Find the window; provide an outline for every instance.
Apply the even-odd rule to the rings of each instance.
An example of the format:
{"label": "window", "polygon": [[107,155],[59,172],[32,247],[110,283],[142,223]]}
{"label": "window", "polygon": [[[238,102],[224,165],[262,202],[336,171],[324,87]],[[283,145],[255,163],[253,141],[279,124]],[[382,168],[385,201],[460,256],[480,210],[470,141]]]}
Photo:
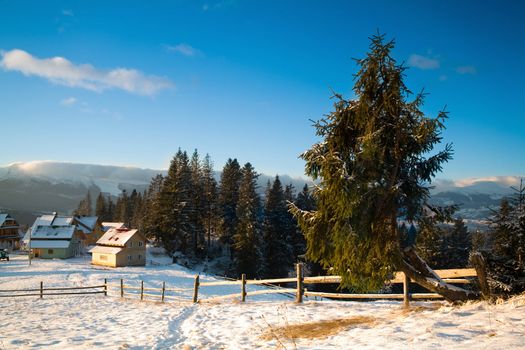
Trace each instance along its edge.
{"label": "window", "polygon": [[131,241],[130,240],[129,245],[130,248],[133,247],[133,242]]}
{"label": "window", "polygon": [[138,255],[138,260],[141,260],[142,256],[141,258],[141,255]]}
{"label": "window", "polygon": [[139,241],[138,244],[139,247],[142,247],[143,246],[143,242],[141,241]]}
{"label": "window", "polygon": [[130,255],[128,255],[128,261],[131,261],[132,260],[132,256]]}
{"label": "window", "polygon": [[53,249],[48,249],[48,254],[53,254],[54,250],[53,252]]}
{"label": "window", "polygon": [[101,261],[107,261],[108,259],[107,255],[105,255],[101,254],[99,258]]}

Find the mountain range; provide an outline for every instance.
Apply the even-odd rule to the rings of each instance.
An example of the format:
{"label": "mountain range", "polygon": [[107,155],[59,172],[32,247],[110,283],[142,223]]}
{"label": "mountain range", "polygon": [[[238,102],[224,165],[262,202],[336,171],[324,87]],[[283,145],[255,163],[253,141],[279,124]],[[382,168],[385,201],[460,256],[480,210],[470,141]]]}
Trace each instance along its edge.
{"label": "mountain range", "polygon": [[[55,211],[66,214],[72,212],[89,189],[93,199],[102,191],[117,197],[123,190],[131,191],[135,189],[142,191],[146,189],[151,179],[158,174],[166,174],[166,170],[157,170],[118,166],[70,163],[46,161],[35,161],[23,163],[15,163],[0,168],[0,211],[7,211],[17,218],[21,223],[29,225],[39,213]],[[438,205],[459,204],[460,208],[458,215],[464,218],[471,228],[483,228],[486,224],[485,220],[491,213],[491,209],[497,208],[502,198],[512,193],[511,186],[519,186],[520,176],[497,176],[499,177],[463,179],[455,181],[438,179],[432,184],[431,203]],[[305,183],[312,184],[311,180],[304,178],[294,178],[287,175],[280,175],[281,182],[285,185],[291,183],[299,192]],[[259,189],[262,193],[266,187],[267,182],[273,180],[274,176],[261,174],[258,180]],[[220,172],[215,172],[216,179],[220,180]]]}

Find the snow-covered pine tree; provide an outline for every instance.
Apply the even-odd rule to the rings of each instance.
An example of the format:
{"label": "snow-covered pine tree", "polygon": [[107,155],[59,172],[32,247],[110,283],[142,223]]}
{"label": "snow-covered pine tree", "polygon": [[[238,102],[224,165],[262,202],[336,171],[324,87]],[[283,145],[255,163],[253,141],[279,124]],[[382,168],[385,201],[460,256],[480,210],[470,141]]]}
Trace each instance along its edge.
{"label": "snow-covered pine tree", "polygon": [[151,182],[145,194],[144,202],[145,200],[142,222],[142,231],[145,236],[149,238],[154,238],[157,240],[162,242],[162,236],[160,228],[160,223],[161,219],[160,212],[160,194],[163,188],[164,178],[160,173],[151,180]]}
{"label": "snow-covered pine tree", "polygon": [[281,182],[277,175],[270,189],[265,200],[263,228],[263,237],[265,245],[264,254],[266,268],[265,277],[286,277],[292,266],[294,259],[293,254],[293,250],[288,232],[288,226],[289,214]]}
{"label": "snow-covered pine tree", "polygon": [[237,275],[244,273],[250,278],[260,278],[263,271],[263,261],[261,229],[259,220],[261,208],[260,198],[257,192],[257,179],[258,175],[250,163],[246,163],[242,169],[242,180],[240,186],[238,203],[236,207],[236,214],[238,221],[233,239],[234,257],[234,264]]}
{"label": "snow-covered pine tree", "polygon": [[191,244],[194,256],[200,257],[204,256],[206,247],[205,242],[205,238],[204,219],[203,215],[204,209],[204,202],[203,173],[199,156],[197,149],[195,149],[190,162],[191,182],[190,190],[191,188],[191,207],[190,216],[192,232],[191,235]]}
{"label": "snow-covered pine tree", "polygon": [[[520,293],[525,291],[525,268],[524,264],[525,240],[525,189],[521,180],[519,188],[512,187],[515,191],[514,196],[502,200],[499,210],[495,212],[491,219],[491,232],[481,248],[471,256],[471,262],[475,265],[476,269],[486,276],[486,284],[484,290],[484,294],[498,294],[511,295]],[[487,248],[492,245],[492,250]]]}
{"label": "snow-covered pine tree", "polygon": [[239,197],[239,188],[242,176],[238,160],[229,158],[222,171],[219,191],[218,208],[220,223],[219,229],[220,239],[222,243],[230,246],[230,257],[233,257],[233,250],[231,246],[233,242],[233,236],[236,232],[237,220],[236,210]]}
{"label": "snow-covered pine tree", "polygon": [[[303,257],[306,252],[306,241],[305,237],[303,233],[297,225],[297,221],[292,214],[292,218],[294,227],[292,233],[292,240],[293,254],[296,261],[299,257]],[[288,200],[288,207],[293,203],[298,209],[306,211],[310,211],[315,209],[315,201],[311,194],[307,184],[306,183],[293,201]]]}
{"label": "snow-covered pine tree", "polygon": [[192,210],[191,201],[191,173],[187,153],[183,152],[179,149],[170,164],[167,175],[164,179],[162,189],[159,195],[158,208],[159,229],[162,243],[166,250],[171,253],[178,250],[186,254],[190,253],[190,242],[193,229],[191,223],[190,214]]}
{"label": "snow-covered pine tree", "polygon": [[207,153],[202,163],[203,199],[203,209],[202,216],[207,237],[207,249],[210,250],[212,233],[216,231],[218,216],[217,208],[218,192],[217,183],[214,176],[213,164],[209,155]]}
{"label": "snow-covered pine tree", "polygon": [[441,134],[447,114],[441,111],[435,118],[428,117],[420,110],[425,96],[419,92],[412,101],[407,101],[410,92],[403,82],[405,67],[397,64],[391,53],[394,46],[394,41],[384,42],[384,35],[376,35],[371,38],[370,50],[366,57],[356,61],[360,69],[355,76],[354,92],[356,99],[348,100],[335,93],[335,110],[315,124],[317,134],[322,140],[301,155],[306,162],[305,173],[320,182],[314,193],[317,205],[317,210],[304,211],[292,206],[292,210],[306,236],[308,244],[307,253],[309,258],[320,263],[334,273],[342,276],[342,285],[360,291],[379,290],[397,268],[426,288],[442,295],[448,300],[463,300],[478,296],[474,293],[448,284],[438,277],[417,254],[412,245],[403,246],[404,238],[399,229],[398,219],[402,218],[410,222],[415,222],[425,215],[429,193],[428,185],[444,163],[451,158],[452,150],[450,145],[433,155],[428,155],[441,140]]}

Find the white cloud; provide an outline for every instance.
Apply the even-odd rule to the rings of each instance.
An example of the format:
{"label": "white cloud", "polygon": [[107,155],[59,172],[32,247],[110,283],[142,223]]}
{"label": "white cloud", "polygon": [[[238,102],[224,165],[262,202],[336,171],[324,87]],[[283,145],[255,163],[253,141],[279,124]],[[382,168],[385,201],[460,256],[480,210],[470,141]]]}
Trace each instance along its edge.
{"label": "white cloud", "polygon": [[68,106],[72,106],[78,102],[78,100],[74,97],[68,97],[70,98],[66,98],[60,101],[61,105]]}
{"label": "white cloud", "polygon": [[73,11],[70,9],[63,9],[62,12],[63,15],[66,16],[73,17],[74,15]]}
{"label": "white cloud", "polygon": [[415,67],[424,70],[432,70],[437,69],[440,67],[440,63],[438,59],[432,58],[427,57],[415,54],[412,54],[409,58],[408,62],[409,66]]}
{"label": "white cloud", "polygon": [[13,50],[1,53],[2,57],[0,61],[0,66],[6,70],[13,71],[17,71],[27,76],[37,76],[48,80],[56,84],[72,87],[77,87],[100,92],[104,90],[116,88],[140,95],[153,95],[159,91],[174,86],[168,79],[155,76],[147,76],[138,70],[125,68],[118,68],[108,71],[100,70],[89,64],[84,64],[76,65],[62,57],[56,57],[40,59],[22,50],[15,49]]}
{"label": "white cloud", "polygon": [[456,68],[456,72],[460,74],[472,74],[472,75],[477,73],[477,68],[471,65],[466,65],[468,66],[460,66]]}
{"label": "white cloud", "polygon": [[448,76],[446,75],[440,75],[439,78],[440,81],[446,81],[448,78]]}
{"label": "white cloud", "polygon": [[201,54],[200,50],[197,49],[187,44],[183,43],[174,46],[170,45],[164,45],[166,50],[169,52],[175,52],[189,57],[196,56]]}

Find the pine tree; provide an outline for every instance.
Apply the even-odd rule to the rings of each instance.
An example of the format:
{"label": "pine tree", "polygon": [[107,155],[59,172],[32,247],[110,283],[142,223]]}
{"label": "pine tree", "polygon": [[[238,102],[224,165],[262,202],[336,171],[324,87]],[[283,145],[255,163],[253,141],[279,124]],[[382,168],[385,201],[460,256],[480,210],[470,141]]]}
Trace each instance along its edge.
{"label": "pine tree", "polygon": [[115,205],[115,210],[114,219],[119,222],[123,222],[126,227],[130,227],[131,217],[132,216],[130,204],[130,200],[126,190],[122,190],[121,196],[120,194]]}
{"label": "pine tree", "polygon": [[204,222],[204,226],[207,234],[207,248],[210,249],[212,232],[216,231],[216,227],[218,218],[217,206],[218,194],[217,183],[214,177],[213,164],[209,155],[207,154],[204,159],[202,164],[203,208],[202,217]]}
{"label": "pine tree", "polygon": [[250,163],[246,163],[242,170],[242,179],[239,191],[239,199],[236,208],[236,214],[238,221],[235,234],[233,238],[234,264],[237,275],[244,273],[250,278],[254,278],[261,277],[263,268],[262,241],[259,218],[261,209],[260,198],[256,191],[257,187],[256,181],[258,176]]}
{"label": "pine tree", "polygon": [[177,153],[170,163],[170,167],[167,175],[163,182],[163,187],[159,195],[158,208],[159,234],[162,242],[167,251],[172,253],[178,250],[186,254],[191,253],[191,238],[193,233],[193,229],[191,221],[191,215],[193,211],[191,193],[191,173],[187,153],[183,152],[179,149]]}
{"label": "pine tree", "polygon": [[95,214],[99,219],[99,220],[103,222],[105,221],[109,221],[108,216],[108,212],[107,203],[104,195],[100,192],[96,200],[95,213]]}
{"label": "pine tree", "polygon": [[[300,229],[297,224],[297,220],[292,216],[293,223],[292,240],[293,250],[293,254],[296,260],[303,257],[306,252],[306,241],[305,237],[303,233]],[[286,199],[290,202],[289,205],[293,203],[297,209],[304,211],[311,211],[315,209],[315,202],[310,192],[307,184],[305,184],[302,190],[293,201],[289,199]]]}
{"label": "pine tree", "polygon": [[469,256],[472,249],[472,236],[462,218],[456,218],[453,222],[453,226],[449,229],[447,234],[444,239],[444,253],[445,257],[441,268],[462,268],[467,267],[469,260]]}
{"label": "pine tree", "polygon": [[272,186],[269,191],[266,198],[265,204],[263,228],[263,237],[265,244],[265,252],[266,277],[283,277],[287,276],[294,260],[290,237],[287,235],[288,231],[288,211],[282,186],[279,177],[276,176]]}
{"label": "pine tree", "polygon": [[239,164],[236,159],[228,159],[228,160],[223,169],[221,176],[218,203],[218,208],[220,219],[220,239],[222,243],[230,246],[230,256],[233,257],[233,250],[231,246],[233,242],[233,236],[236,232],[237,220],[238,222],[236,211],[237,205],[239,198],[239,189],[242,176]]}
{"label": "pine tree", "polygon": [[494,252],[499,255],[508,258],[514,262],[518,270],[525,272],[525,188],[521,180],[519,188],[514,188],[515,192],[514,196],[502,202],[501,206],[499,211],[493,220],[492,226],[494,227]]}
{"label": "pine tree", "polygon": [[162,236],[160,227],[160,223],[162,219],[161,215],[160,198],[160,194],[163,188],[164,178],[160,173],[152,179],[144,197],[144,208],[142,222],[142,233],[148,238],[154,238],[159,241],[162,241]]}
{"label": "pine tree", "polygon": [[204,211],[204,192],[203,175],[200,161],[198,151],[195,149],[190,162],[191,183],[190,188],[190,197],[191,203],[189,203],[191,207],[190,211],[191,229],[191,244],[194,255],[201,257],[204,255],[205,247],[205,239],[204,235],[205,231],[204,226],[204,219],[202,215]]}
{"label": "pine tree", "polygon": [[91,197],[89,189],[88,191],[85,198],[80,201],[78,206],[74,213],[75,216],[91,216],[92,214],[92,202]]}
{"label": "pine tree", "polygon": [[355,100],[345,100],[342,95],[335,94],[334,111],[314,124],[321,141],[300,156],[306,161],[305,173],[320,182],[314,193],[318,210],[304,211],[291,207],[308,242],[307,254],[309,258],[320,263],[334,273],[342,276],[342,285],[360,291],[379,290],[396,269],[400,269],[419,284],[442,295],[449,300],[461,300],[476,297],[476,294],[447,284],[436,276],[417,254],[412,246],[404,246],[397,219],[402,218],[409,222],[416,222],[425,215],[429,193],[428,185],[444,163],[450,159],[452,151],[449,145],[434,155],[427,156],[441,140],[441,134],[447,114],[441,111],[436,118],[428,118],[420,109],[424,99],[424,93],[418,93],[413,101],[407,101],[410,92],[403,82],[405,67],[398,65],[391,55],[394,44],[393,40],[385,43],[383,34],[371,37],[370,51],[365,58],[356,61],[359,68],[354,80]]}

